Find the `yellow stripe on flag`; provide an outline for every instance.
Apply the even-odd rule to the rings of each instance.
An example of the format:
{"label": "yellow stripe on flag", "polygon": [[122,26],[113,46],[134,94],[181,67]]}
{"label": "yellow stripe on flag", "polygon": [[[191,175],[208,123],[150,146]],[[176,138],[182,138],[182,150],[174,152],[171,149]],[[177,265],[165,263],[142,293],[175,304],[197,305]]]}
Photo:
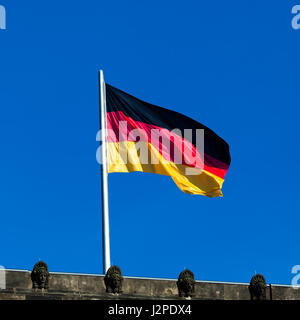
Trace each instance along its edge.
{"label": "yellow stripe on flag", "polygon": [[[108,172],[141,172],[154,173],[171,177],[179,188],[184,192],[190,194],[198,194],[210,197],[222,196],[221,188],[224,180],[207,171],[189,167],[182,164],[175,164],[174,162],[165,160],[156,148],[151,143],[139,141],[140,142],[125,141],[121,142],[108,142]],[[147,149],[146,159],[142,159],[138,154],[142,153],[137,150],[143,150]],[[188,175],[187,170],[199,171],[199,174],[193,175]],[[145,156],[145,151],[142,155]]]}

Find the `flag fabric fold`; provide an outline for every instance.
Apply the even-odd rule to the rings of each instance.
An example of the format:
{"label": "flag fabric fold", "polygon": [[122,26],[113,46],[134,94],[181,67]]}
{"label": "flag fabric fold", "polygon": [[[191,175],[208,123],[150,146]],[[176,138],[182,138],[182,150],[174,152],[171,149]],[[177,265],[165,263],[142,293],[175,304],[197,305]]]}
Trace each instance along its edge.
{"label": "flag fabric fold", "polygon": [[209,128],[190,118],[179,113],[144,102],[106,83],[107,140],[108,164],[108,172],[132,172],[137,171],[170,176],[176,184],[183,192],[191,194],[199,194],[210,197],[222,196],[221,190],[225,175],[229,167],[231,159],[228,144]]}

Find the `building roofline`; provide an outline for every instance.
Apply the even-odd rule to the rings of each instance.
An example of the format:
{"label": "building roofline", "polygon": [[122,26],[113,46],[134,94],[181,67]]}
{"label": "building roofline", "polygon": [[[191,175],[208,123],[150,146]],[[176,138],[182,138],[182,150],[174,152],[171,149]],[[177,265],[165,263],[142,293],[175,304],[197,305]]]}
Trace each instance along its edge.
{"label": "building roofline", "polygon": [[[196,282],[201,283],[223,284],[234,285],[241,285],[248,286],[249,284],[250,283],[238,282],[221,281],[205,280],[195,280]],[[81,276],[88,276],[103,277],[106,275],[100,274],[81,273],[65,272],[60,272],[52,271],[49,273],[54,274],[68,275]],[[125,278],[132,279],[151,280],[172,281],[177,281],[177,279],[171,278],[160,278],[148,277],[128,276],[122,276]],[[30,270],[22,269],[8,269],[4,268],[4,270],[15,272],[26,272],[31,273],[31,271]],[[272,286],[288,287],[292,287],[293,288],[294,286],[286,284],[283,284],[271,283]]]}

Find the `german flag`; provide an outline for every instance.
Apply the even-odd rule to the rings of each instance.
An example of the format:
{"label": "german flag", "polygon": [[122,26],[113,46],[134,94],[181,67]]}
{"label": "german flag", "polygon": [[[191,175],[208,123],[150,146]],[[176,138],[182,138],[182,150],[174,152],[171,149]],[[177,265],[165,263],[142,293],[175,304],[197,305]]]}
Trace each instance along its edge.
{"label": "german flag", "polygon": [[179,113],[144,102],[118,89],[106,84],[107,137],[108,141],[108,172],[132,172],[137,171],[170,176],[181,190],[186,193],[204,195],[210,197],[222,196],[221,188],[231,160],[228,144],[210,129],[194,120]]}

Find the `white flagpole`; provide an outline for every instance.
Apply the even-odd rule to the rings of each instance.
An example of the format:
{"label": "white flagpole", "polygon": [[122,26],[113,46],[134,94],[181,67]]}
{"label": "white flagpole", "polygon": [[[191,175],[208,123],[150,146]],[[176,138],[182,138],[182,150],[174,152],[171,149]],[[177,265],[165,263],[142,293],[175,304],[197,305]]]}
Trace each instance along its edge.
{"label": "white flagpole", "polygon": [[100,107],[101,129],[102,153],[101,157],[102,163],[101,167],[102,181],[102,221],[103,253],[103,273],[104,275],[111,266],[110,257],[110,247],[109,224],[109,220],[108,197],[108,182],[107,153],[107,140],[106,117],[106,95],[104,77],[103,72],[101,69],[99,72],[99,93]]}

